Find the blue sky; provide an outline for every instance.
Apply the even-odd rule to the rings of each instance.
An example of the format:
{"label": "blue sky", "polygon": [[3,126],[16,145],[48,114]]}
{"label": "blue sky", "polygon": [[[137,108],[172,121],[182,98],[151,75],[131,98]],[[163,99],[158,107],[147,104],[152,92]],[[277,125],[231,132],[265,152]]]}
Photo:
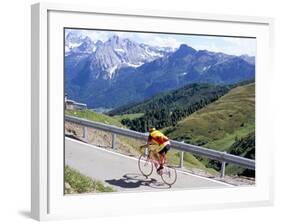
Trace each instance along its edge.
{"label": "blue sky", "polygon": [[185,35],[163,34],[148,33],[128,32],[117,32],[107,31],[85,30],[80,30],[76,29],[74,30],[66,30],[66,34],[70,31],[74,32],[78,32],[84,35],[89,36],[92,40],[96,42],[98,40],[105,41],[113,35],[117,35],[123,38],[128,38],[139,43],[143,43],[148,44],[154,46],[167,47],[178,48],[180,44],[186,44],[198,50],[207,50],[217,52],[222,52],[228,54],[235,55],[239,55],[246,54],[252,56],[256,56],[256,39],[252,38],[226,37],[209,36],[191,35]]}

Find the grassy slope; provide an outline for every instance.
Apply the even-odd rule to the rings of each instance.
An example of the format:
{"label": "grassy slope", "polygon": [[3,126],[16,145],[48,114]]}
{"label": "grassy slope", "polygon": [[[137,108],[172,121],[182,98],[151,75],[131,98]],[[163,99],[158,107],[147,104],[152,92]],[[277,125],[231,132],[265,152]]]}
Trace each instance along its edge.
{"label": "grassy slope", "polygon": [[192,144],[200,145],[219,150],[226,150],[234,143],[236,139],[244,137],[253,131],[255,127],[255,84],[249,84],[244,86],[240,86],[235,88],[215,102],[196,112],[180,122],[178,124],[174,129],[169,131],[169,137],[173,139],[181,139]]}
{"label": "grassy slope", "polygon": [[[240,139],[233,144],[230,148],[230,153],[236,155],[242,156],[251,159],[255,159],[255,132],[253,132],[251,133],[245,137]],[[232,164],[228,164],[226,168],[226,172],[232,174],[230,173],[234,173],[240,175],[246,175],[252,177],[256,176],[255,175],[255,171],[249,170],[239,167],[236,166]]]}
{"label": "grassy slope", "polygon": [[145,114],[143,113],[133,113],[135,114],[131,114],[115,115],[114,118],[116,119],[120,122],[124,119],[130,119],[130,120],[138,118],[143,116]]}
{"label": "grassy slope", "polygon": [[116,119],[112,117],[99,113],[88,110],[66,110],[65,113],[67,115],[75,116],[76,117],[83,118],[94,121],[100,122],[106,124],[114,125],[119,127],[123,127],[123,125]]}
{"label": "grassy slope", "polygon": [[112,192],[116,191],[111,187],[105,186],[104,185],[101,181],[95,181],[88,177],[71,168],[67,165],[65,168],[65,180],[66,184],[65,189],[65,193],[68,194],[84,193],[93,192]]}

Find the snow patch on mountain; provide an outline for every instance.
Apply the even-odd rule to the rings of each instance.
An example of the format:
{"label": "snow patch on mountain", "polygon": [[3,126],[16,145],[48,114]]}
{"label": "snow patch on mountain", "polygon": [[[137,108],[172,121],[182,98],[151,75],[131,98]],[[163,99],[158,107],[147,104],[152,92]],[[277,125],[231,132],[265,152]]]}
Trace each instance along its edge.
{"label": "snow patch on mountain", "polygon": [[113,67],[109,69],[109,74],[110,78],[111,78],[113,74],[116,70],[118,68],[117,64],[116,66],[113,66]]}
{"label": "snow patch on mountain", "polygon": [[[114,73],[117,69],[127,67],[132,67],[137,68],[145,63],[150,62],[154,60],[164,56],[165,52],[147,45],[137,43],[128,39],[123,39],[116,35],[114,35],[105,42],[99,45],[93,55],[92,66],[94,77],[97,77],[105,79],[110,79],[114,78]],[[102,76],[95,74],[94,70],[101,70],[105,71]]]}
{"label": "snow patch on mountain", "polygon": [[203,71],[208,71],[206,70],[210,69],[211,65],[207,66],[205,66],[203,67]]}
{"label": "snow patch on mountain", "polygon": [[139,67],[145,63],[134,64],[128,63],[124,63],[124,65],[126,65],[128,67],[132,67],[136,68]]}
{"label": "snow patch on mountain", "polygon": [[118,52],[125,53],[125,50],[124,49],[116,48],[117,49],[113,49]]}
{"label": "snow patch on mountain", "polygon": [[[71,32],[66,33],[65,40],[65,56],[71,55],[78,58],[80,54],[81,55],[89,55],[88,59],[91,61],[89,68],[90,68],[90,74],[92,78],[97,79],[101,78],[106,80],[114,78],[115,71],[121,68],[128,67],[137,68],[144,64],[165,56],[170,53],[171,53],[173,49],[168,47],[159,47],[147,45],[142,43],[140,44],[131,40],[127,38],[122,38],[116,35],[114,35],[104,42],[100,41],[100,40],[94,43],[91,38],[82,33],[75,31]],[[75,58],[74,61],[75,64]]]}

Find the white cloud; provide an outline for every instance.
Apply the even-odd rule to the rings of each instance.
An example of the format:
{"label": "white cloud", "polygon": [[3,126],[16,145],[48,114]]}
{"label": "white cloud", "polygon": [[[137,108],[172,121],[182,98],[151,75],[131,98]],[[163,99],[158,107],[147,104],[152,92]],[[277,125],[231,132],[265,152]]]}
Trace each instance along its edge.
{"label": "white cloud", "polygon": [[177,40],[174,38],[169,37],[167,38],[163,38],[157,37],[155,40],[155,44],[159,46],[163,46],[161,47],[168,46],[173,48],[177,48],[179,47],[181,43]]}
{"label": "white cloud", "polygon": [[242,43],[241,42],[241,38],[229,37],[222,37],[222,39],[221,40],[227,43],[236,44]]}
{"label": "white cloud", "polygon": [[239,56],[243,54],[247,54],[251,56],[255,56],[256,54],[256,43],[255,39],[243,38],[224,38],[220,39],[213,39],[209,41],[202,41],[202,45],[201,43],[196,43],[194,44],[192,43],[189,45],[197,50],[206,50],[216,52],[221,52],[227,54]]}
{"label": "white cloud", "polygon": [[206,50],[214,52],[221,52],[222,49],[218,48],[215,44],[203,45],[197,44],[199,45],[188,45],[196,49],[197,50]]}
{"label": "white cloud", "polygon": [[81,34],[89,37],[95,42],[98,40],[104,41],[108,40],[111,36],[115,34],[123,38],[127,38],[131,40],[135,41],[139,43],[143,43],[154,46],[164,47],[179,48],[180,44],[185,43],[190,46],[198,50],[206,50],[216,52],[222,52],[227,54],[238,55],[247,54],[252,56],[256,56],[256,40],[251,38],[243,38],[225,37],[203,36],[186,36],[180,35],[178,36],[174,35],[170,35],[150,33],[126,32],[98,31],[100,30],[79,30],[74,29],[72,30],[66,30],[66,32],[72,31],[73,32],[78,32]]}
{"label": "white cloud", "polygon": [[140,34],[139,33],[138,42],[142,42],[153,46],[166,47],[177,48],[180,46],[181,42],[177,40],[177,39],[167,35],[168,36],[154,34],[150,34],[146,33],[147,34]]}
{"label": "white cloud", "polygon": [[92,39],[91,40],[95,42],[99,40],[104,41],[106,41],[112,34],[112,32],[105,31],[91,30],[75,29],[66,29],[66,35],[70,32],[78,33],[83,36],[85,37],[87,36]]}
{"label": "white cloud", "polygon": [[85,35],[92,39],[95,42],[99,40],[103,41],[103,42],[107,40],[110,36],[110,33],[108,32],[101,31],[85,30],[80,31]]}
{"label": "white cloud", "polygon": [[223,45],[228,52],[232,52],[232,54],[238,55],[247,54],[253,56],[257,55],[256,54],[256,39],[250,38],[223,38],[224,43]]}

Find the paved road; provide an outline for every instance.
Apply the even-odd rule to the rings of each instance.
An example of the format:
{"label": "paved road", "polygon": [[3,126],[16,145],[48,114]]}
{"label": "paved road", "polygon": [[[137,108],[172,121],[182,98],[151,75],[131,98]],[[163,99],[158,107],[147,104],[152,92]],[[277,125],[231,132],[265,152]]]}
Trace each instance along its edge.
{"label": "paved road", "polygon": [[[164,184],[159,175],[154,172],[151,176],[147,179],[141,175],[138,169],[137,160],[130,157],[121,155],[117,153],[106,150],[74,140],[66,138],[65,147],[65,161],[67,165],[94,179],[104,181],[107,185],[111,186],[118,191],[134,191],[139,190],[143,191],[147,190],[150,191],[154,189],[160,190],[170,188]],[[178,172],[177,182],[172,187],[171,189],[196,188],[230,187],[224,183],[205,178],[200,177],[183,172]]]}

